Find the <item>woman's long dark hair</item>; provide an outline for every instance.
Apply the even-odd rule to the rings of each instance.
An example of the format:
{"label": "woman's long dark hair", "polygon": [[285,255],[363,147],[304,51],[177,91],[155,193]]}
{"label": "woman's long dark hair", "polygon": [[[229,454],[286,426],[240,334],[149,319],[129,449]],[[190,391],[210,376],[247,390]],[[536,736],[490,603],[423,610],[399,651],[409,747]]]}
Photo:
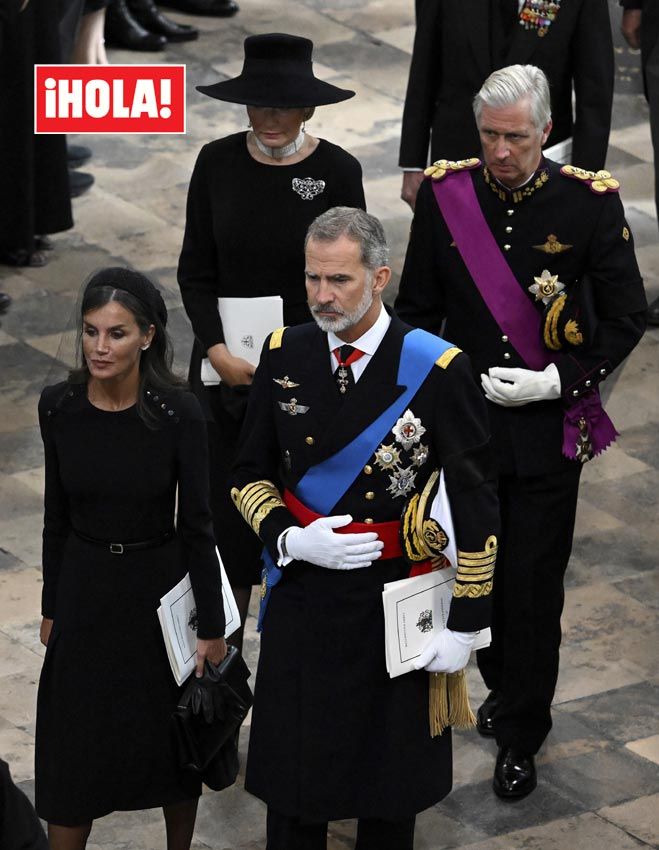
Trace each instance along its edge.
{"label": "woman's long dark hair", "polygon": [[[137,410],[140,417],[149,428],[156,429],[162,421],[146,393],[164,395],[173,390],[187,387],[187,382],[172,372],[173,350],[170,339],[162,319],[157,311],[131,293],[108,284],[100,286],[89,287],[85,290],[79,312],[76,345],[78,366],[69,373],[69,382],[74,383],[86,383],[90,375],[84,356],[82,344],[84,317],[87,313],[99,309],[111,302],[117,302],[132,314],[141,332],[145,335],[152,324],[156,329],[149,348],[141,352],[139,367],[140,377],[137,401]],[[150,283],[145,276],[144,281]]]}

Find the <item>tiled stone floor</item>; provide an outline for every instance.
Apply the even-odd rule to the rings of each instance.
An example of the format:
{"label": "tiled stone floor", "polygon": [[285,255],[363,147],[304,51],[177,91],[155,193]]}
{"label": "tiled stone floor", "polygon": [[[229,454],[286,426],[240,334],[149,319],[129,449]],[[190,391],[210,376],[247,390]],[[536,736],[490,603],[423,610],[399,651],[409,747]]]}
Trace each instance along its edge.
{"label": "tiled stone floor", "polygon": [[[241,0],[242,11],[235,20],[194,19],[203,32],[200,41],[170,48],[165,59],[188,63],[188,137],[93,137],[95,188],[75,203],[76,228],[60,237],[48,267],[16,271],[0,267],[0,287],[16,300],[0,331],[0,692],[0,754],[10,762],[17,782],[32,794],[35,695],[42,653],[38,640],[40,539],[43,469],[36,417],[37,399],[43,384],[57,380],[63,369],[55,358],[83,276],[107,262],[127,262],[153,273],[166,292],[181,367],[186,363],[191,337],[174,278],[181,240],[187,182],[200,144],[246,125],[242,109],[203,98],[192,87],[239,71],[245,35],[276,30],[308,35],[315,40],[318,74],[358,91],[359,97],[341,106],[320,108],[309,129],[343,145],[363,161],[368,208],[383,219],[392,245],[394,270],[400,271],[411,214],[398,198],[400,178],[396,168],[397,141],[413,31],[412,0],[281,0],[277,3]],[[574,552],[568,575],[561,674],[554,709],[554,728],[539,758],[539,790],[515,805],[498,801],[489,789],[495,746],[470,732],[456,735],[454,793],[441,804],[419,815],[416,846],[421,850],[511,850],[601,850],[659,846],[659,659],[657,552],[659,548],[656,489],[659,460],[658,330],[652,330],[607,386],[608,408],[622,435],[615,447],[585,469]],[[615,111],[609,162],[620,181],[650,296],[659,296],[659,251],[653,201],[651,151],[645,101],[640,93],[639,57],[623,47],[618,36]],[[264,806],[243,791],[241,781],[228,791],[203,795],[194,847],[218,850],[255,850],[264,846]],[[160,812],[117,813],[95,824],[90,845],[95,850],[165,847]],[[340,822],[331,828],[330,850],[352,847],[353,824]],[[247,659],[254,668],[259,646],[252,615],[247,625]],[[116,51],[112,61],[147,61],[150,57]],[[484,693],[475,670],[471,678],[476,700]]]}

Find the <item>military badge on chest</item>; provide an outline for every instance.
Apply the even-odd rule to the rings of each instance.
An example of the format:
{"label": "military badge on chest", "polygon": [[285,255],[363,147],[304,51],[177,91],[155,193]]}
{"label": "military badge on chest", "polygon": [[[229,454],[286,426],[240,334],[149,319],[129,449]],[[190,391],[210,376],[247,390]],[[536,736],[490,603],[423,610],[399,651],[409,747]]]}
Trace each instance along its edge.
{"label": "military badge on chest", "polygon": [[527,30],[535,30],[539,37],[544,37],[547,33],[550,26],[555,20],[560,8],[561,0],[526,0],[520,12],[519,18],[519,22],[522,27]]}
{"label": "military badge on chest", "polygon": [[388,474],[390,483],[387,490],[394,498],[405,497],[414,489],[416,477],[419,469],[427,460],[429,452],[428,447],[421,442],[422,435],[426,433],[426,429],[419,418],[414,416],[413,412],[409,409],[397,421],[391,432],[394,437],[394,442],[390,444],[382,443],[375,452],[374,459],[374,464]]}

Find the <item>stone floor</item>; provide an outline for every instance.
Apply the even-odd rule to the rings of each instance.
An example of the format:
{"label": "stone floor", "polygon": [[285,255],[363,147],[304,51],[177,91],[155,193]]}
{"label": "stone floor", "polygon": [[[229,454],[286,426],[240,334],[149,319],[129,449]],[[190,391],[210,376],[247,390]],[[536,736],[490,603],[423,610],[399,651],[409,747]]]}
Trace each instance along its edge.
{"label": "stone floor", "polygon": [[[241,0],[241,12],[235,20],[194,19],[203,32],[199,42],[169,48],[165,59],[188,64],[188,136],[93,137],[95,188],[75,203],[76,229],[56,238],[56,249],[47,268],[16,271],[0,267],[0,287],[16,300],[0,331],[0,547],[0,755],[10,762],[15,779],[32,794],[35,694],[42,654],[38,639],[43,466],[35,412],[40,389],[62,375],[62,364],[56,359],[81,281],[92,270],[107,263],[126,262],[153,273],[165,290],[180,366],[186,363],[191,334],[179,300],[174,274],[181,241],[187,183],[197,151],[205,141],[245,127],[243,109],[202,98],[192,87],[240,70],[243,37],[254,32],[283,31],[309,35],[315,42],[316,71],[321,77],[357,90],[359,96],[343,105],[320,109],[308,129],[350,149],[363,163],[368,209],[383,219],[392,245],[395,271],[400,271],[411,214],[400,200],[396,158],[401,112],[413,33],[413,3],[400,0],[281,0],[277,4]],[[617,850],[659,846],[658,579],[655,569],[659,544],[656,489],[659,461],[658,330],[651,330],[621,369],[607,383],[608,409],[622,434],[616,446],[585,469],[573,556],[568,575],[561,674],[554,707],[554,728],[539,758],[539,790],[521,802],[508,805],[494,798],[490,786],[495,746],[472,733],[456,735],[455,790],[448,799],[418,816],[417,850],[511,850],[599,850],[603,846]],[[640,93],[639,57],[622,46],[618,36],[615,109],[609,163],[619,180],[650,296],[659,296],[659,251],[652,193],[652,159],[645,101]],[[264,846],[264,806],[244,792],[240,780],[234,788],[202,797],[194,847],[218,850],[255,850]],[[165,847],[159,811],[114,814],[95,824],[90,846],[97,850]],[[331,850],[352,847],[354,825],[346,822],[331,826]],[[258,643],[252,615],[248,621],[247,658],[255,666]],[[152,57],[116,51],[110,55],[113,62],[149,61]],[[484,694],[475,670],[471,678],[476,699]],[[620,10],[611,2],[615,28]],[[244,749],[250,725],[241,737]]]}

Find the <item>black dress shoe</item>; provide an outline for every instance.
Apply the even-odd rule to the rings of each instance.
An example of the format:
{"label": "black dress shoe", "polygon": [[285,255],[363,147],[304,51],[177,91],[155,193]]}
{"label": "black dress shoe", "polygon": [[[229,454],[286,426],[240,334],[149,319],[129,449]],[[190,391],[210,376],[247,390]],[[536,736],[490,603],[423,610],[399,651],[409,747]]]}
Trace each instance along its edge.
{"label": "black dress shoe", "polygon": [[198,29],[186,24],[179,24],[168,18],[157,8],[153,0],[127,0],[129,10],[135,20],[149,32],[159,34],[166,37],[168,42],[183,42],[197,39],[199,35]]}
{"label": "black dress shoe", "polygon": [[69,168],[77,168],[81,166],[91,158],[93,152],[87,147],[82,145],[72,144],[67,144],[67,162]]}
{"label": "black dress shoe", "polygon": [[500,747],[497,757],[493,781],[493,789],[500,798],[507,799],[519,799],[526,796],[536,788],[537,782],[537,775],[533,756],[525,754],[510,747]]}
{"label": "black dress shoe", "polygon": [[647,321],[648,325],[653,326],[659,326],[659,297],[649,304],[647,311]]}
{"label": "black dress shoe", "polygon": [[498,702],[498,696],[496,692],[490,692],[487,698],[478,709],[476,717],[476,726],[477,730],[483,737],[495,737],[495,723],[494,718]]}
{"label": "black dress shoe", "polygon": [[128,8],[125,0],[112,0],[106,9],[105,24],[105,37],[107,46],[139,51],[159,51],[164,49],[168,40],[162,35],[150,32],[138,23],[132,15]]}
{"label": "black dress shoe", "polygon": [[94,177],[90,174],[77,171],[69,170],[69,183],[70,197],[73,198],[78,197],[86,192],[94,184]]}
{"label": "black dress shoe", "polygon": [[234,15],[239,11],[239,7],[235,0],[161,0],[160,5],[193,15],[219,17],[229,17]]}

